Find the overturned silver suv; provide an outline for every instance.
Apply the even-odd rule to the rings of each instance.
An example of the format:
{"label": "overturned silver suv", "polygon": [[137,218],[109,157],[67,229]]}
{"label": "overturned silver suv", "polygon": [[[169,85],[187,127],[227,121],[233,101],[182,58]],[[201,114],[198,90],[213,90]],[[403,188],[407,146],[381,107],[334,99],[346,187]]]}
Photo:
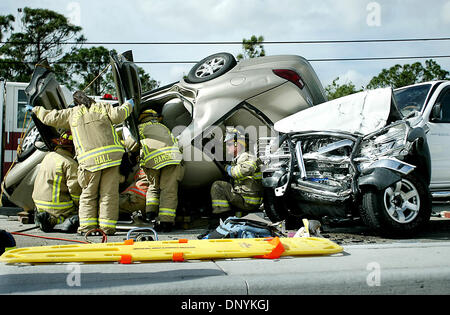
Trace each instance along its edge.
{"label": "overturned silver suv", "polygon": [[273,127],[280,134],[276,137],[260,138],[257,147],[258,155],[264,163],[263,172],[263,184],[265,188],[264,205],[266,213],[272,221],[280,221],[291,216],[344,218],[353,217],[360,217],[365,224],[374,229],[385,234],[404,236],[411,235],[429,220],[431,212],[431,200],[428,188],[431,174],[430,156],[425,134],[422,128],[412,128],[407,120],[403,118],[398,110],[390,88],[362,92],[318,105],[292,115],[277,122]]}
{"label": "overturned silver suv", "polygon": [[[271,130],[274,122],[286,117],[303,109],[326,101],[325,92],[314,70],[305,58],[293,55],[268,56],[244,60],[237,62],[231,54],[222,52],[208,56],[194,65],[188,76],[176,82],[151,91],[142,91],[137,67],[133,62],[133,55],[130,50],[120,55],[111,53],[111,61],[112,73],[115,80],[118,99],[117,105],[127,99],[133,99],[135,104],[132,113],[125,123],[135,139],[140,139],[136,123],[141,112],[150,108],[155,110],[163,116],[162,123],[167,126],[178,139],[178,143],[183,153],[185,168],[185,175],[181,184],[180,205],[188,210],[209,207],[209,187],[215,181],[226,177],[226,161],[221,153],[225,152],[222,136],[228,126],[252,127],[258,133],[255,139]],[[18,156],[18,160],[2,182],[2,190],[7,201],[26,210],[33,210],[32,192],[39,165],[47,153],[53,149],[51,140],[61,132],[41,123],[38,119],[34,118],[34,125],[25,136],[22,147],[23,151]],[[33,106],[42,106],[48,109],[60,109],[68,107],[72,102],[71,92],[67,98],[50,67],[41,63],[36,68],[26,92],[29,104]],[[138,166],[135,158],[128,160],[126,154],[120,170],[126,179],[121,188],[126,189],[132,182]],[[118,136],[124,136],[123,125],[115,125]],[[198,195],[207,197],[198,199]]]}

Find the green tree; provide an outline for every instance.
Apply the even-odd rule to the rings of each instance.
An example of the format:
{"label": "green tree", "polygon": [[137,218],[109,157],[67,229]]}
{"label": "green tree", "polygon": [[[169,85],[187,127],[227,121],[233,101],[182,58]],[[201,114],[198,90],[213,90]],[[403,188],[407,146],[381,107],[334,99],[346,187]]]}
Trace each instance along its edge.
{"label": "green tree", "polygon": [[[116,94],[114,80],[112,74],[111,69],[104,71],[110,63],[110,51],[101,45],[97,47],[83,48],[75,49],[63,56],[54,66],[58,81],[62,82],[71,89],[76,89],[83,90],[87,87],[86,93],[92,95],[101,95],[105,93]],[[138,67],[138,72],[141,82],[143,91],[151,90],[159,86],[159,82],[153,79],[142,68]]]}
{"label": "green tree", "polygon": [[398,64],[388,69],[383,69],[379,75],[372,78],[367,87],[369,89],[384,87],[388,87],[397,88],[417,83],[435,80],[450,79],[449,72],[441,68],[442,67],[433,60],[431,59],[425,61],[425,67],[419,62],[411,64],[400,65]]}
{"label": "green tree", "polygon": [[242,42],[243,52],[244,53],[236,55],[238,60],[239,60],[258,57],[265,56],[265,52],[263,44],[264,40],[263,36],[256,37],[255,35],[252,35],[250,39],[248,40],[244,38]]}
{"label": "green tree", "polygon": [[0,17],[0,43],[3,39],[3,34],[9,31],[12,31],[13,29],[12,22],[16,21],[15,20],[14,16],[10,14],[11,15],[1,16]]}
{"label": "green tree", "polygon": [[358,90],[352,82],[350,81],[342,85],[338,83],[340,77],[336,77],[331,84],[324,88],[327,95],[328,100],[331,100],[355,93],[359,92],[363,89]]}
{"label": "green tree", "polygon": [[89,84],[89,87],[86,91],[87,94],[94,95],[100,95],[106,92],[111,92],[114,88],[114,82],[103,73],[103,71],[110,63],[109,50],[102,46],[97,47],[81,48],[73,50],[62,57],[54,66],[58,81],[64,83],[68,88],[73,89],[84,90]]}
{"label": "green tree", "polygon": [[65,43],[69,41],[73,41],[78,44],[82,44],[85,40],[84,36],[79,34],[81,31],[81,27],[70,24],[65,16],[53,11],[45,9],[33,9],[27,7],[23,9],[23,16],[21,20],[23,28],[23,32],[13,32],[8,39],[6,44],[0,47],[0,54],[5,60],[0,68],[0,75],[10,80],[21,81],[29,81],[33,70],[32,66],[45,58],[50,62],[55,61],[63,55],[65,48]]}
{"label": "green tree", "polygon": [[[92,82],[87,91],[91,95],[100,95],[107,92],[115,95],[115,87],[113,78],[110,70],[105,73],[100,73],[110,64],[109,51],[104,47],[97,47],[85,48],[81,47],[86,40],[84,36],[80,34],[83,28],[70,24],[65,16],[53,11],[45,9],[34,9],[26,7],[23,11],[21,32],[13,32],[12,23],[14,19],[13,15],[0,16],[0,41],[4,35],[11,31],[10,35],[5,44],[0,47],[0,55],[2,59],[0,63],[0,76],[10,81],[26,82],[30,80],[35,64],[44,59],[53,65],[58,81],[72,89],[84,89]],[[159,82],[151,78],[143,69],[138,68],[143,90],[153,89],[159,86]],[[68,42],[72,42],[69,46]]]}
{"label": "green tree", "polygon": [[148,73],[146,73],[144,69],[140,67],[138,67],[138,73],[140,77],[141,82],[142,92],[144,92],[152,90],[157,88],[160,86],[160,82],[153,79],[152,79]]}
{"label": "green tree", "polygon": [[[136,67],[138,68],[138,73],[141,83],[141,88],[142,92],[145,92],[150,91],[159,87],[160,85],[160,81],[156,81],[155,79],[151,78],[150,74],[146,73],[144,69],[140,67]],[[115,85],[114,83],[114,79],[111,71],[107,71],[109,72],[106,75],[106,81],[108,82],[107,89],[104,91],[113,95],[116,95]]]}

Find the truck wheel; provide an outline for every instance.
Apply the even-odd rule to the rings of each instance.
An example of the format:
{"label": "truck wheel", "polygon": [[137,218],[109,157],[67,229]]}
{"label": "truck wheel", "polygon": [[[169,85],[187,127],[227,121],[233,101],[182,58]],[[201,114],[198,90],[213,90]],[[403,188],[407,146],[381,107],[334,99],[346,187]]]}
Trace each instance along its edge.
{"label": "truck wheel", "polygon": [[273,189],[265,188],[263,197],[264,209],[267,216],[273,223],[281,221],[287,219],[289,213],[284,202],[283,197],[279,197],[275,196]]}
{"label": "truck wheel", "polygon": [[237,63],[233,55],[226,53],[218,53],[209,56],[205,58],[199,62],[191,69],[186,78],[186,82],[191,83],[200,83],[208,81],[218,77],[222,75],[232,69]]}
{"label": "truck wheel", "polygon": [[361,218],[365,224],[383,234],[395,236],[409,236],[418,232],[421,227],[429,221],[431,213],[431,200],[429,192],[425,184],[413,174],[406,176],[396,183],[382,190],[377,190],[373,188],[368,189],[362,196],[362,206],[360,210]]}

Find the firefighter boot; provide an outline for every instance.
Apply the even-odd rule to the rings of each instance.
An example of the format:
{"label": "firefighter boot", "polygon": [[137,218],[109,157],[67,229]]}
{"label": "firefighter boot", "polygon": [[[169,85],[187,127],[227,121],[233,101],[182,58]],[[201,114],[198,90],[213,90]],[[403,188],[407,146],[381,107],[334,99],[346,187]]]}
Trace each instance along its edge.
{"label": "firefighter boot", "polygon": [[43,232],[51,232],[53,229],[53,225],[51,222],[50,214],[46,212],[37,212],[36,210],[35,217],[35,225],[39,227]]}
{"label": "firefighter boot", "polygon": [[207,235],[212,232],[216,230],[216,229],[220,224],[221,219],[223,221],[230,216],[231,212],[232,211],[226,211],[228,212],[218,213],[212,213],[208,219],[208,226],[206,230],[201,234],[197,236],[198,239],[202,239]]}
{"label": "firefighter boot", "polygon": [[151,212],[146,212],[145,217],[146,221],[149,223],[150,223],[156,219],[157,215],[157,213],[153,211],[149,211]]}
{"label": "firefighter boot", "polygon": [[64,220],[64,222],[60,224],[54,226],[54,229],[65,233],[74,233],[76,232],[78,227],[79,227],[79,219],[78,215],[74,215]]}
{"label": "firefighter boot", "polygon": [[213,230],[215,230],[220,224],[221,219],[223,221],[233,214],[232,213],[231,211],[226,211],[228,212],[217,213],[213,213],[211,214],[209,219],[208,220],[208,229]]}
{"label": "firefighter boot", "polygon": [[156,222],[154,225],[153,229],[157,232],[171,232],[174,226],[174,224],[170,222]]}

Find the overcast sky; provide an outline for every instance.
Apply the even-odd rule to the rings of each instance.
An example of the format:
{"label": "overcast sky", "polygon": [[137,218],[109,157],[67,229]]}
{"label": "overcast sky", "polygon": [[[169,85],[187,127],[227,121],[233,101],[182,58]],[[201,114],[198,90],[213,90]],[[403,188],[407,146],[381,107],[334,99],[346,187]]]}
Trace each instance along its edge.
{"label": "overcast sky", "polygon": [[[17,8],[26,7],[51,9],[69,17],[73,23],[80,25],[87,40],[91,42],[131,42],[241,41],[254,35],[263,35],[266,41],[341,40],[421,38],[450,37],[450,0],[423,1],[419,0],[382,0],[378,1],[362,0],[195,0],[89,0],[67,1],[45,0],[2,0],[0,4],[0,15],[11,14],[17,16]],[[450,41],[423,42],[369,43],[324,44],[265,44],[266,55],[287,54],[301,55],[307,59],[409,56],[450,55]],[[121,52],[132,48],[136,61],[195,61],[217,52],[226,51],[236,55],[242,51],[241,45],[103,45],[107,48]],[[340,77],[342,83],[351,81],[358,87],[364,86],[384,68],[388,68],[396,64],[412,63],[420,60],[405,60],[318,62],[311,63],[325,87],[335,78]],[[193,64],[138,64],[163,85],[176,81],[189,72]],[[450,70],[450,58],[435,59],[445,70]]]}

